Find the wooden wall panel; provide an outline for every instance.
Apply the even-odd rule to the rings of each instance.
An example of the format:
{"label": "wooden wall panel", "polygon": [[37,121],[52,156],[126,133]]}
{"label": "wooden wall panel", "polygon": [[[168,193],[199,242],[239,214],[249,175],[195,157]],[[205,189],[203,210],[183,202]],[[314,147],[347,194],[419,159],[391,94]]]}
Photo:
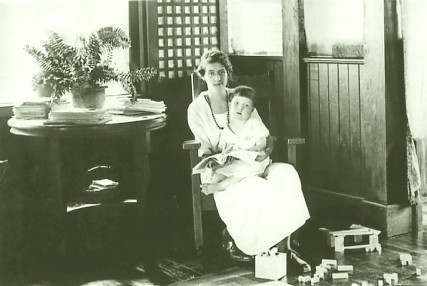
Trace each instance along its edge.
{"label": "wooden wall panel", "polygon": [[319,172],[321,168],[320,151],[320,127],[319,120],[320,116],[319,109],[319,65],[315,63],[309,65],[307,69],[308,73],[308,124],[309,122],[308,131],[307,145],[308,153],[308,168],[309,178],[313,183],[317,183],[320,176]]}
{"label": "wooden wall panel", "polygon": [[360,91],[359,86],[360,84],[359,67],[358,65],[349,65],[348,71],[349,73],[349,95],[350,117],[350,158],[351,162],[350,166],[351,180],[351,184],[349,189],[353,195],[362,195],[360,182],[362,181],[361,174],[361,131],[360,100]]}
{"label": "wooden wall panel", "polygon": [[330,131],[329,127],[330,123],[329,104],[329,91],[328,68],[328,64],[319,64],[319,116],[320,148],[320,168],[321,181],[320,181],[323,186],[328,186],[330,181],[329,171],[331,167],[330,158]]}
{"label": "wooden wall panel", "polygon": [[353,196],[361,195],[361,147],[360,85],[360,74],[359,67],[362,61],[326,60],[306,59],[307,63],[308,108],[307,147],[308,152],[307,161],[307,173],[305,177],[309,179],[310,185],[318,188]]}
{"label": "wooden wall panel", "polygon": [[329,151],[330,155],[329,162],[329,185],[335,190],[339,185],[339,178],[338,174],[339,170],[339,137],[340,131],[339,112],[340,114],[339,105],[339,96],[338,81],[339,77],[337,64],[328,64],[328,77],[329,87],[328,91],[329,97]]}
{"label": "wooden wall panel", "polygon": [[339,189],[346,190],[351,184],[350,172],[349,172],[351,164],[351,152],[350,135],[351,131],[350,118],[350,111],[349,88],[349,64],[338,64],[338,71],[339,75],[338,79],[339,101],[339,123],[340,127],[339,134],[339,167],[338,165],[339,173]]}

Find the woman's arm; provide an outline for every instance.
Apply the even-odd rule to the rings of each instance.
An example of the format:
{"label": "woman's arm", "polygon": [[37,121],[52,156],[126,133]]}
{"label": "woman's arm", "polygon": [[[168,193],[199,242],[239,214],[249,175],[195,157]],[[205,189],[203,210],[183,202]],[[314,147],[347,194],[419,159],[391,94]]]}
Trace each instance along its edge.
{"label": "woman's arm", "polygon": [[188,108],[187,112],[187,116],[188,124],[190,129],[194,135],[196,140],[201,143],[201,145],[198,151],[199,156],[201,157],[212,154],[212,149],[210,145],[210,141],[207,133],[206,132],[206,128],[204,128],[204,120],[207,118],[203,118],[200,110],[197,109],[201,106],[197,106],[197,102],[193,101]]}
{"label": "woman's arm", "polygon": [[259,153],[256,159],[256,161],[260,162],[266,159],[272,152],[274,148],[274,139],[275,138],[270,135],[268,130],[262,121],[256,109],[255,108],[250,118],[254,118],[255,120],[253,127],[253,132],[256,133],[260,134],[262,136],[267,136],[266,139],[266,146],[263,150],[259,151]]}
{"label": "woman's arm", "polygon": [[256,156],[256,161],[260,162],[266,159],[272,152],[274,148],[274,136],[273,138],[270,134],[266,139],[266,148],[263,150],[259,151],[257,158]]}

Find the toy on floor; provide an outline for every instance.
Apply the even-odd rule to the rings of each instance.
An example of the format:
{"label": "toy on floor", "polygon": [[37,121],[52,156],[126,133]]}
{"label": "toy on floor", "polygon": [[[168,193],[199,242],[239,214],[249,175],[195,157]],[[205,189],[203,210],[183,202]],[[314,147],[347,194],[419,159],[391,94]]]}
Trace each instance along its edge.
{"label": "toy on floor", "polygon": [[[320,229],[327,233],[327,243],[329,247],[334,247],[335,252],[344,252],[345,250],[356,249],[363,249],[367,252],[377,251],[381,254],[381,246],[378,237],[381,232],[377,230],[365,227],[358,225],[353,225],[349,228],[351,229],[335,231],[331,231],[325,228]],[[344,240],[346,236],[353,236],[354,242],[357,243],[362,243],[363,239],[363,236],[369,236],[369,242],[366,244],[345,245]]]}
{"label": "toy on floor", "polygon": [[266,252],[255,256],[255,277],[260,278],[273,280],[277,280],[285,276],[286,276],[287,272],[286,253],[278,252],[277,246]]}
{"label": "toy on floor", "polygon": [[402,253],[404,254],[400,254],[400,261],[402,266],[407,266],[412,265],[412,257],[411,255],[407,253]]}

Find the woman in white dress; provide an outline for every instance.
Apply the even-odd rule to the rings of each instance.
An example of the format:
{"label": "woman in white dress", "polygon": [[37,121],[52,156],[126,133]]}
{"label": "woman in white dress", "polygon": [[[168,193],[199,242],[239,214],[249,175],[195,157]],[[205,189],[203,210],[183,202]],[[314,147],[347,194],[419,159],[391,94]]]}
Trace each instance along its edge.
{"label": "woman in white dress", "polygon": [[[243,178],[238,182],[227,187],[225,191],[213,193],[218,212],[234,242],[227,248],[232,258],[239,260],[247,260],[251,257],[261,253],[278,244],[283,245],[283,241],[304,224],[310,217],[302,191],[299,177],[293,166],[283,163],[272,163],[266,170],[264,177],[255,176]],[[220,51],[215,50],[206,52],[202,57],[197,70],[198,74],[207,84],[207,91],[201,93],[188,107],[188,124],[195,137],[201,144],[199,151],[200,156],[219,152],[218,145],[221,130],[229,124],[229,112],[227,83],[232,74],[232,67],[227,55]],[[310,266],[304,261],[290,248],[288,239],[288,244],[289,257],[301,265],[303,272],[310,271]],[[270,135],[267,140],[267,147],[258,154],[257,161],[262,161],[271,154],[273,147],[273,140]],[[255,108],[251,116],[261,120]],[[205,191],[205,195],[210,195],[209,191]]]}

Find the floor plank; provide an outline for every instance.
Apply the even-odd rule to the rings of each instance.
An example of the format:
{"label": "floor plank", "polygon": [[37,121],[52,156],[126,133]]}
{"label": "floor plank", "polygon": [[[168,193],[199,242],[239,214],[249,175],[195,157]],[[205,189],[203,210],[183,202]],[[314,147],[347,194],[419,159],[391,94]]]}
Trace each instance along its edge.
{"label": "floor plank", "polygon": [[[7,285],[88,285],[92,286],[117,285],[173,285],[177,286],[196,285],[255,285],[270,282],[267,280],[254,278],[254,263],[238,263],[230,259],[221,247],[221,231],[224,226],[216,213],[209,213],[204,215],[205,246],[201,255],[197,255],[192,246],[191,218],[180,212],[166,212],[161,215],[157,214],[153,222],[143,234],[141,240],[128,225],[132,225],[132,210],[128,209],[114,221],[116,226],[101,219],[112,217],[86,209],[79,214],[77,209],[70,223],[78,225],[78,231],[73,240],[76,251],[73,260],[67,261],[61,269],[52,270],[52,265],[48,265],[43,273],[37,266],[23,272],[18,284],[3,284]],[[354,271],[348,280],[333,282],[330,276],[316,285],[351,285],[356,282],[359,286],[364,280],[374,285],[386,273],[399,273],[399,285],[427,285],[427,227],[417,235],[409,234],[387,239],[380,238],[382,253],[366,253],[362,251],[347,251],[343,253],[336,253],[326,246],[326,241],[319,231],[321,226],[309,221],[300,236],[302,256],[311,264],[313,269],[325,258],[337,259],[340,265],[354,265]],[[404,267],[400,265],[399,257],[400,253],[410,253],[413,257],[414,266]],[[298,281],[298,274],[289,271],[288,275],[281,281],[283,285],[301,285]],[[418,266],[424,275],[417,277],[413,274]],[[95,223],[98,227],[90,227]]]}

